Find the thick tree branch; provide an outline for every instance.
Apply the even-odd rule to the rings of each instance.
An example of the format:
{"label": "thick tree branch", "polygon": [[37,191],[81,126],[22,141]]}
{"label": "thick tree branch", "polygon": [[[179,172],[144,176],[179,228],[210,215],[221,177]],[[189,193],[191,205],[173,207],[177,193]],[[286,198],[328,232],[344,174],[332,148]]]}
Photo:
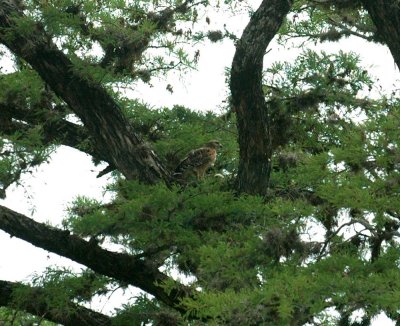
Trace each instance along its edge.
{"label": "thick tree branch", "polygon": [[[65,257],[82,264],[90,268],[97,273],[108,276],[137,287],[153,295],[158,299],[167,305],[185,313],[184,308],[178,306],[182,298],[190,294],[191,290],[177,283],[167,276],[149,265],[141,257],[137,257],[127,254],[112,252],[102,248],[95,243],[88,242],[75,235],[71,235],[68,231],[63,231],[35,221],[23,215],[9,209],[0,205],[0,228],[11,235],[17,237],[30,243],[35,246]],[[174,289],[167,291],[162,287],[166,282],[177,285]]]}
{"label": "thick tree branch", "polygon": [[271,168],[271,154],[272,156],[269,114],[262,87],[263,58],[268,45],[279,29],[291,7],[293,1],[287,0],[264,0],[249,22],[236,46],[236,50],[232,64],[230,84],[233,109],[237,115],[237,124],[239,135],[240,160],[237,181],[237,191],[255,194],[265,194],[267,190]]}
{"label": "thick tree branch", "polygon": [[[38,127],[43,130],[42,139],[43,145],[49,145],[54,144],[67,146],[76,149],[89,155],[97,162],[102,161],[110,165],[97,176],[100,177],[116,169],[112,163],[112,159],[105,153],[98,153],[94,150],[93,141],[84,126],[77,125],[62,118],[58,119],[54,118],[50,114],[42,119],[37,119],[37,112],[30,112],[30,114],[19,117],[23,112],[14,107],[6,111],[13,112],[9,116],[5,113],[0,103],[0,111],[4,114],[0,118],[0,135],[6,139],[11,136],[15,136],[16,132],[21,137],[29,136],[30,131]],[[6,188],[18,180],[14,180],[9,184],[2,188]]]}
{"label": "thick tree branch", "polygon": [[102,161],[108,163],[107,169],[101,171],[97,178],[115,170],[115,167],[113,163],[112,157],[109,156],[107,152],[98,153],[93,146],[93,140],[87,132],[86,128],[70,122],[66,120],[58,120],[54,121],[50,121],[43,124],[44,136],[44,143],[56,143],[76,149],[89,155],[97,162]]}
{"label": "thick tree branch", "polygon": [[367,10],[377,29],[377,33],[380,39],[382,39],[387,44],[398,67],[400,70],[400,5],[398,0],[362,0],[363,5]]}
{"label": "thick tree branch", "polygon": [[18,31],[15,21],[24,17],[17,0],[7,0],[0,3],[0,26],[1,30],[0,41],[16,54],[28,62],[59,97],[63,99],[81,120],[93,138],[95,146],[95,151],[105,156],[109,155],[114,165],[129,179],[139,179],[144,182],[153,184],[162,180],[169,182],[170,176],[155,154],[144,142],[140,135],[135,133],[118,105],[108,93],[97,83],[87,76],[81,75],[74,65],[63,52],[59,50],[39,24],[32,23],[32,29],[30,33]]}
{"label": "thick tree branch", "polygon": [[[13,309],[23,310],[26,312],[62,325],[69,326],[91,326],[104,326],[111,325],[111,318],[105,315],[83,307],[71,302],[66,308],[66,311],[59,310],[55,310],[54,307],[50,307],[46,293],[40,288],[35,288],[25,285],[17,283],[5,281],[0,281],[0,306],[7,307]],[[29,296],[24,298],[20,303],[19,300],[15,300],[15,298],[21,290]]]}

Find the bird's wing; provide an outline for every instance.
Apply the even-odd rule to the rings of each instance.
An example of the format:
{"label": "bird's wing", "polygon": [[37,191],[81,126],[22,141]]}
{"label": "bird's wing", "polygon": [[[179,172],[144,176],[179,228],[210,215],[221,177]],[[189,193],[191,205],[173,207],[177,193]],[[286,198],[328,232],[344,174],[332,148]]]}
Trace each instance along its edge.
{"label": "bird's wing", "polygon": [[191,151],[180,163],[176,168],[175,173],[179,174],[189,169],[195,169],[209,164],[210,166],[215,160],[215,150],[206,147],[202,147]]}

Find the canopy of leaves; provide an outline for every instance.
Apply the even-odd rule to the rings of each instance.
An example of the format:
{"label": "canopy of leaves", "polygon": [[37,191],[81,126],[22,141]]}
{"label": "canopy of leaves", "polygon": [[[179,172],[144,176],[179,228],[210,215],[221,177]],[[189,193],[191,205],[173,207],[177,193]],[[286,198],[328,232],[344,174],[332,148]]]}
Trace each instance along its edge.
{"label": "canopy of leaves", "polygon": [[[168,179],[155,183],[129,177],[117,165],[121,158],[100,148],[93,132],[81,119],[72,101],[65,101],[61,92],[55,92],[27,60],[4,49],[3,57],[12,56],[15,63],[13,72],[2,71],[0,80],[0,196],[25,173],[32,173],[62,144],[92,155],[94,163],[106,162],[113,173],[105,192],[112,195],[110,201],[79,197],[70,205],[62,226],[66,249],[56,252],[69,257],[68,250],[76,251],[81,263],[80,251],[68,243],[82,238],[95,250],[118,247],[121,260],[129,257],[155,275],[161,271],[164,278],[156,278],[148,288],[157,290],[127,299],[110,319],[114,325],[200,325],[204,324],[255,325],[357,325],[352,313],[362,311],[364,326],[382,311],[393,320],[399,319],[400,285],[400,232],[400,99],[397,93],[379,93],[379,84],[363,65],[358,55],[342,51],[332,54],[307,48],[310,42],[338,41],[343,37],[361,37],[367,41],[382,42],[368,13],[359,1],[296,1],[278,33],[278,42],[288,47],[295,37],[302,42],[295,62],[266,62],[263,73],[263,92],[269,120],[271,167],[268,189],[261,195],[249,195],[236,191],[235,184],[239,163],[236,114],[229,106],[225,112],[195,112],[186,107],[154,108],[121,92],[122,87],[135,85],[139,79],[147,83],[161,72],[193,67],[196,59],[189,45],[199,41],[201,34],[192,34],[190,25],[198,23],[198,15],[212,9],[214,5],[206,2],[180,1],[118,1],[30,0],[22,2],[21,13],[13,17],[14,27],[1,32],[0,41],[5,44],[33,38],[32,30],[41,30],[71,62],[73,73],[92,87],[105,89],[143,145],[155,153],[169,175],[190,150],[201,146],[211,139],[218,139],[223,145],[216,162],[203,180],[190,180],[184,184]],[[68,269],[52,267],[31,279],[30,284],[15,287],[9,300],[1,299],[0,321],[11,324],[51,323],[34,317],[45,308],[44,318],[57,323],[61,315],[72,315],[95,297],[110,295],[117,288],[126,289],[131,284],[116,271],[106,274],[87,267],[78,275]],[[172,293],[179,293],[179,303],[174,305],[170,299]],[[36,307],[30,306],[35,297],[45,298]],[[226,30],[220,37],[235,38]],[[139,280],[148,279],[135,269]],[[97,316],[108,322],[107,316]]]}

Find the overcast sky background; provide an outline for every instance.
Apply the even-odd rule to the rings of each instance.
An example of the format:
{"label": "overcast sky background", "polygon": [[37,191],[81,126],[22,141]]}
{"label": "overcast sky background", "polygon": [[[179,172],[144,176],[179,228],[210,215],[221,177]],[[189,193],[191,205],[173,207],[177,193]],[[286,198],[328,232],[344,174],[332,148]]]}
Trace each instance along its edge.
{"label": "overcast sky background", "polygon": [[[51,158],[51,163],[41,166],[35,174],[23,176],[23,187],[11,187],[7,192],[7,199],[0,200],[0,204],[32,217],[41,222],[49,222],[53,225],[60,225],[67,206],[78,194],[102,199],[108,176],[97,179],[96,174],[103,169],[92,165],[90,157],[70,148],[62,147]],[[196,110],[213,111],[225,105],[224,101],[227,95],[227,86],[225,82],[225,69],[230,66],[235,48],[230,40],[219,43],[204,46],[199,43],[200,55],[197,71],[188,72],[183,76],[179,74],[171,74],[167,77],[151,81],[152,87],[146,84],[137,84],[130,94],[156,107],[171,107],[177,103]],[[41,273],[48,265],[70,266],[79,271],[81,266],[69,260],[47,252],[16,238],[12,238],[4,232],[0,230],[0,280],[28,281],[34,273]],[[340,41],[340,45],[328,43],[319,46],[315,49],[324,50],[328,52],[351,51],[358,53],[362,59],[363,65],[373,75],[378,77],[384,90],[395,90],[399,73],[387,47],[370,44],[355,37]],[[264,59],[265,66],[275,61],[293,61],[299,53],[298,49],[284,49],[273,43]],[[112,311],[114,306],[120,302],[121,290],[110,297],[92,307],[106,313]],[[228,29],[242,30],[247,22],[247,15],[239,15],[224,21],[229,22]],[[395,325],[382,315],[373,325]],[[166,84],[171,84],[174,90],[172,94],[166,90]],[[218,13],[210,19],[218,22]],[[4,61],[0,63],[3,67],[10,64]],[[217,23],[216,28],[223,26]]]}

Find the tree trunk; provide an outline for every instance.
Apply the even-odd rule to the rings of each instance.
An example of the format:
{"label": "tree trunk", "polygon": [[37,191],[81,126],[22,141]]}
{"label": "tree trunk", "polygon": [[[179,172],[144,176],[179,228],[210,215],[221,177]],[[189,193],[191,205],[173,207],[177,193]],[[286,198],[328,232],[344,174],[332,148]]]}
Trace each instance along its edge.
{"label": "tree trunk", "polygon": [[63,52],[51,41],[51,37],[45,33],[41,25],[33,22],[31,32],[21,32],[16,28],[14,19],[24,17],[18,0],[5,0],[0,2],[0,41],[16,54],[28,62],[59,97],[65,101],[71,109],[81,120],[93,138],[96,152],[102,157],[110,157],[113,164],[128,179],[138,179],[149,184],[153,184],[163,180],[169,182],[170,175],[153,151],[146,145],[140,135],[136,134],[122,112],[120,107],[106,91],[99,84],[80,72]]}
{"label": "tree trunk", "polygon": [[362,0],[364,6],[367,10],[377,29],[379,37],[387,44],[398,67],[400,70],[400,4],[398,0]]}
{"label": "tree trunk", "polygon": [[230,84],[233,109],[237,116],[238,139],[240,152],[239,168],[236,183],[237,192],[243,193],[264,195],[267,191],[271,169],[272,143],[270,129],[269,111],[264,96],[262,85],[263,59],[268,45],[279,29],[291,7],[293,1],[287,0],[264,0],[249,22],[236,46],[236,50],[232,64]]}

